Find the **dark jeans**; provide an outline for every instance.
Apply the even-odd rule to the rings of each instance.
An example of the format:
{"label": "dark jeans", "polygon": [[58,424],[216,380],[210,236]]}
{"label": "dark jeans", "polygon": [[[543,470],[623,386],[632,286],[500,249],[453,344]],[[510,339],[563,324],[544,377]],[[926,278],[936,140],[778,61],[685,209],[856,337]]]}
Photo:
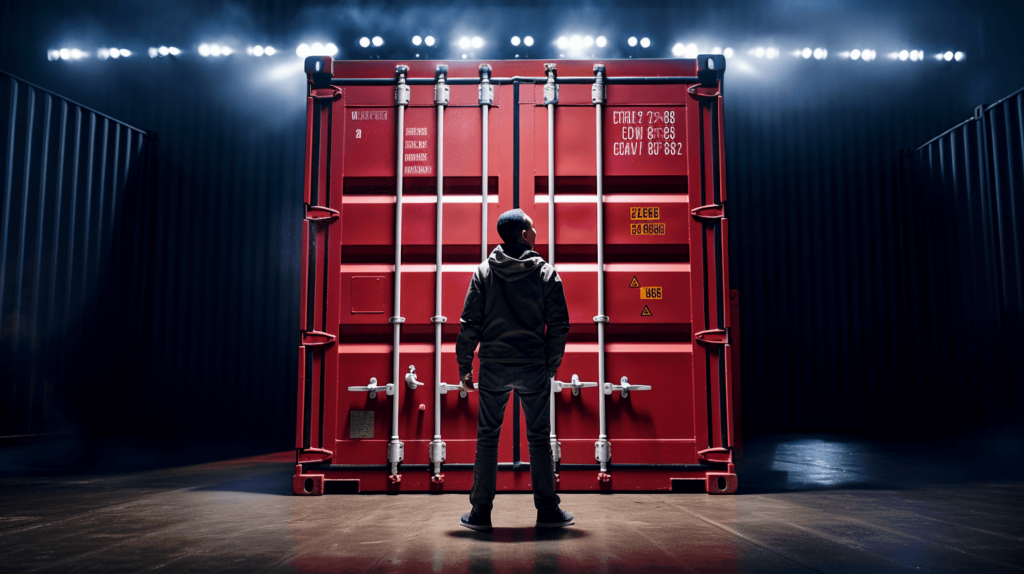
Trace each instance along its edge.
{"label": "dark jeans", "polygon": [[544,364],[515,366],[507,366],[495,363],[481,363],[479,378],[479,410],[477,448],[474,470],[474,483],[469,497],[475,512],[489,514],[493,506],[496,488],[499,438],[505,410],[510,394],[514,390],[520,399],[526,417],[529,448],[530,468],[535,506],[538,510],[558,507],[560,500],[554,490],[554,471],[549,437],[550,431],[550,381]]}

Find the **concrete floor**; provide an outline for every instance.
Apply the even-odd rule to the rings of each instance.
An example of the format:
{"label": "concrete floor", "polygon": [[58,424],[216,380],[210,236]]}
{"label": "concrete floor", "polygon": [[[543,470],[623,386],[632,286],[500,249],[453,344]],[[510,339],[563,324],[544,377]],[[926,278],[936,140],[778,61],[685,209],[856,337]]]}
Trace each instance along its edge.
{"label": "concrete floor", "polygon": [[109,447],[93,458],[104,470],[67,468],[60,449],[76,449],[75,443],[0,448],[0,572],[382,572],[769,572],[1011,572],[1024,570],[1024,480],[1019,437],[957,443],[883,443],[837,437],[785,437],[749,441],[740,470],[740,495],[668,494],[563,495],[563,507],[577,514],[576,527],[542,534],[533,529],[534,512],[530,495],[499,495],[493,517],[496,528],[492,534],[475,533],[457,526],[458,517],[469,508],[466,495],[334,495],[298,498],[290,494],[292,452],[161,468],[160,454],[140,448]]}

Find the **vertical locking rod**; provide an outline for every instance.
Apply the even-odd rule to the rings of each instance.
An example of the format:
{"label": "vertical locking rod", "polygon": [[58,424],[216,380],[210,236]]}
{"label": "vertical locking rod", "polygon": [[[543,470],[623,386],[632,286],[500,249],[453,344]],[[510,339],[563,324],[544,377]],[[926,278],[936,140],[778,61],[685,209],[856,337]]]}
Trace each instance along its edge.
{"label": "vertical locking rod", "polygon": [[396,145],[397,149],[396,183],[395,234],[395,259],[393,316],[390,321],[393,326],[393,371],[392,382],[395,390],[392,399],[392,415],[391,438],[389,443],[388,458],[390,464],[392,481],[399,482],[398,467],[404,457],[404,445],[399,438],[398,426],[400,395],[400,354],[399,350],[401,325],[405,320],[401,315],[401,281],[402,223],[404,160],[404,114],[410,99],[410,89],[406,82],[408,66],[400,65],[396,67],[397,81],[396,91],[397,129]]}
{"label": "vertical locking rod", "polygon": [[488,175],[489,107],[493,105],[494,95],[494,89],[490,82],[491,66],[482,63],[479,68],[480,77],[479,96],[478,100],[482,110],[482,162],[481,166],[482,180],[481,219],[481,261],[487,260],[488,255],[488,190],[489,186]]}
{"label": "vertical locking rod", "polygon": [[[596,132],[596,167],[597,259],[598,314],[594,319],[597,324],[598,344],[598,384],[603,385],[606,380],[605,345],[605,324],[608,319],[605,315],[604,256],[603,172],[603,107],[605,100],[605,87],[604,80],[605,66],[601,64],[594,64],[595,82],[592,87],[592,101],[595,106]],[[599,392],[599,408],[600,428],[598,441],[595,445],[595,456],[599,463],[601,475],[607,473],[610,457],[610,444],[607,438],[606,400],[604,392]]]}
{"label": "vertical locking rod", "polygon": [[442,315],[442,255],[443,233],[443,179],[444,169],[443,165],[444,137],[444,112],[449,100],[449,88],[446,84],[447,65],[437,65],[436,72],[435,101],[437,117],[437,143],[436,154],[437,158],[436,191],[435,276],[435,313],[431,320],[434,324],[435,346],[434,355],[434,435],[430,447],[430,455],[433,477],[439,480],[441,467],[444,460],[444,444],[441,438],[441,389],[442,328],[445,319]]}
{"label": "vertical locking rod", "polygon": [[[558,92],[556,64],[552,63],[545,63],[545,70],[547,80],[544,87],[544,103],[547,108],[548,131],[547,135],[548,153],[548,254],[549,262],[553,267],[555,264],[555,223],[554,194],[555,182],[554,159],[554,108],[558,101]],[[560,459],[560,449],[556,429],[556,402],[555,398],[558,391],[553,375],[551,379],[550,404],[550,433],[549,438],[553,461],[557,464]]]}

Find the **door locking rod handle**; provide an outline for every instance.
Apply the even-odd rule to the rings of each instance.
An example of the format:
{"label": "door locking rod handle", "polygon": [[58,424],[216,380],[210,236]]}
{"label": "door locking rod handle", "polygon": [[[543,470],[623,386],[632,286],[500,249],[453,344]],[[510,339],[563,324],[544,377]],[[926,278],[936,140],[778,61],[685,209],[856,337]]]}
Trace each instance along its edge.
{"label": "door locking rod handle", "polygon": [[378,386],[376,377],[371,377],[368,385],[362,386],[349,386],[347,391],[358,392],[369,392],[369,399],[374,399],[379,391],[384,390],[387,396],[393,396],[395,393],[395,387],[393,383],[382,386]]}
{"label": "door locking rod handle", "polygon": [[628,398],[631,391],[647,391],[653,388],[649,385],[642,385],[630,384],[627,377],[621,377],[621,384],[617,385],[614,385],[610,383],[605,383],[604,388],[604,394],[610,395],[616,390],[620,392],[622,398]]}
{"label": "door locking rod handle", "polygon": [[460,381],[460,383],[456,385],[448,384],[441,382],[440,394],[446,394],[450,391],[458,391],[460,398],[467,398],[469,392],[475,391],[477,388],[477,384],[473,382],[470,386],[464,381]]}
{"label": "door locking rod handle", "polygon": [[567,383],[559,381],[554,381],[557,391],[568,389],[572,389],[572,396],[578,396],[581,388],[598,387],[598,382],[581,382],[577,374],[572,374],[571,382]]}

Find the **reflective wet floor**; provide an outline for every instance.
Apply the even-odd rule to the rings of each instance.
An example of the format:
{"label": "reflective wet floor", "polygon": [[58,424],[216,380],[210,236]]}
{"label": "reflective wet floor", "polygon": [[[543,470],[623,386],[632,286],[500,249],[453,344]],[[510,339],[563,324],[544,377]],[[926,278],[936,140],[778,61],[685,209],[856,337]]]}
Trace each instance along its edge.
{"label": "reflective wet floor", "polygon": [[468,510],[467,495],[333,495],[295,498],[290,492],[294,455],[290,452],[167,467],[168,460],[189,460],[187,453],[170,457],[150,449],[112,445],[90,448],[91,465],[66,465],[72,451],[82,455],[79,442],[0,448],[0,572],[611,572],[1020,572],[1024,567],[1024,476],[1020,436],[999,436],[973,441],[900,443],[827,436],[778,436],[749,441],[739,468],[740,493],[731,497],[694,494],[562,494],[563,507],[577,514],[577,526],[554,532],[536,532],[530,495],[498,495],[491,534],[476,533],[457,526],[459,515]]}

